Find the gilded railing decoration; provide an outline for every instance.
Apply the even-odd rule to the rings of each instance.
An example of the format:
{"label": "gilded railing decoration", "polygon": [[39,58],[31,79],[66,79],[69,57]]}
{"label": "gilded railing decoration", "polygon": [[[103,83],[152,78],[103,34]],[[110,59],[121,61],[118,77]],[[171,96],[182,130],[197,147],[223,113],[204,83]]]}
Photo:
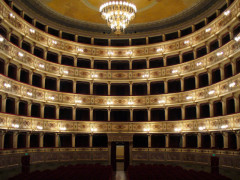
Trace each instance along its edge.
{"label": "gilded railing decoration", "polygon": [[[239,113],[231,115],[216,117],[201,119],[173,121],[149,122],[107,122],[85,121],[80,121],[58,120],[43,119],[37,118],[29,117],[13,115],[2,113],[0,113],[0,129],[4,130],[17,130],[42,132],[56,132],[63,133],[67,132],[78,133],[92,133],[92,128],[96,128],[97,132],[94,133],[149,133],[143,130],[148,128],[151,134],[156,133],[180,133],[176,132],[176,128],[181,129],[181,132],[204,132],[219,131],[240,130],[240,115]],[[199,127],[205,127],[204,130],[199,130]],[[40,125],[42,130],[39,130]]]}
{"label": "gilded railing decoration", "polygon": [[[175,78],[179,76],[187,75],[192,74],[198,71],[201,71],[214,65],[226,62],[232,57],[239,52],[239,40],[238,42],[234,40],[231,41],[222,47],[202,57],[192,61],[176,65],[158,68],[141,70],[103,70],[89,69],[76,67],[72,67],[49,62],[49,61],[44,60],[22,50],[6,40],[3,40],[0,44],[0,53],[14,61],[27,67],[31,69],[37,70],[37,71],[55,76],[59,76],[72,79],[77,78],[80,80],[92,80],[97,81],[106,80],[117,81],[128,80],[139,81],[154,80],[158,80],[162,78]],[[221,55],[217,54],[221,52]],[[147,74],[147,77],[143,76]],[[18,54],[21,53],[21,56]]]}
{"label": "gilded railing decoration", "polygon": [[64,104],[68,106],[74,105],[79,106],[92,106],[92,107],[96,106],[109,107],[107,106],[116,107],[142,107],[140,106],[147,107],[145,106],[153,107],[177,105],[200,102],[205,101],[211,99],[222,97],[228,95],[232,93],[239,92],[240,88],[240,74],[239,74],[215,84],[206,87],[184,92],[163,94],[159,95],[133,96],[109,96],[87,95],[69,93],[65,93],[57,91],[52,91],[44,89],[39,88],[16,81],[2,75],[0,75],[0,92],[17,97],[40,102],[60,104]]}

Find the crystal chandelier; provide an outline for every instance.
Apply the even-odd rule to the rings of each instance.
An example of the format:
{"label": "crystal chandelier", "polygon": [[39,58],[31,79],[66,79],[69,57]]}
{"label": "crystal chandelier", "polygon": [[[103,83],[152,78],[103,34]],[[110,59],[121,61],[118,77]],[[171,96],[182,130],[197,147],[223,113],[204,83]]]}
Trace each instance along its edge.
{"label": "crystal chandelier", "polygon": [[118,1],[110,1],[101,5],[99,10],[101,13],[102,18],[107,21],[108,26],[112,29],[112,31],[116,33],[117,34],[121,34],[124,30],[129,24],[129,22],[135,18],[135,14],[137,11],[137,9],[135,5],[131,3],[124,1],[120,1],[116,0]]}

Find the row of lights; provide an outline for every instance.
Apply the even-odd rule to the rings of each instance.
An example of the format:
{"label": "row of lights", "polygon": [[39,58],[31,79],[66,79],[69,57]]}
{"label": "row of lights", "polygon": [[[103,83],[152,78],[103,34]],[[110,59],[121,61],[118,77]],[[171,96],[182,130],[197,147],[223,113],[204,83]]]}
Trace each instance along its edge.
{"label": "row of lights", "polygon": [[[230,88],[232,88],[236,86],[236,82],[231,82],[229,85]],[[7,83],[5,83],[3,84],[5,88],[11,88],[11,84]],[[208,93],[209,95],[213,95],[215,92],[215,90],[210,90]],[[158,102],[159,104],[163,104],[167,101],[163,100],[159,100]],[[192,96],[188,96],[187,95],[186,100],[192,100],[193,98]],[[53,100],[55,100],[55,97],[53,96],[49,96],[48,99]],[[31,96],[34,94],[31,92],[27,92],[28,97],[29,96]],[[75,100],[75,103],[82,103],[82,100]],[[108,101],[107,103],[108,105],[112,105],[113,103],[112,101]],[[132,105],[134,104],[133,101],[129,101],[128,104],[128,105]]]}
{"label": "row of lights", "polygon": [[[198,127],[199,131],[202,131],[207,130],[205,126],[202,126]],[[182,130],[182,128],[174,128],[174,131],[177,132],[181,132]],[[230,126],[226,125],[221,125],[220,129],[221,128],[222,129],[226,129]]]}
{"label": "row of lights", "polygon": [[[229,127],[226,123],[225,125],[221,125],[221,127],[219,128],[223,129],[227,129]],[[205,126],[200,126],[198,129],[201,131],[207,130]],[[145,132],[150,132],[151,128],[150,130],[150,127],[147,127],[142,130]],[[90,129],[92,133],[94,132],[97,132],[97,128],[93,127],[91,128]],[[177,132],[181,132],[182,130],[182,128],[174,128],[174,131]],[[18,128],[20,127],[19,124],[17,124],[13,123],[12,126],[14,128]],[[64,131],[68,130],[67,129],[66,127],[60,127],[59,130]],[[39,130],[43,130],[43,127],[38,125],[37,128]]]}

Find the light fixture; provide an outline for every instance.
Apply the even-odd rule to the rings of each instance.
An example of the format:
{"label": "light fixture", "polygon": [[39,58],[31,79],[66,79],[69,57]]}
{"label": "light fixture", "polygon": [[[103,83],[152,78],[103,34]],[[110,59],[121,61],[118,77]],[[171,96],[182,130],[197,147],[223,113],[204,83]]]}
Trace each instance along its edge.
{"label": "light fixture", "polygon": [[130,100],[128,103],[128,105],[133,105],[134,103]]}
{"label": "light fixture", "polygon": [[193,97],[191,96],[187,96],[186,99],[189,100],[193,99]]}
{"label": "light fixture", "polygon": [[33,95],[32,92],[27,92],[28,97],[29,96],[32,96]]}
{"label": "light fixture", "polygon": [[158,102],[159,104],[163,104],[167,101],[163,100],[159,100]]}
{"label": "light fixture", "polygon": [[67,75],[68,73],[69,75],[69,71],[68,70],[64,70],[63,73]]}
{"label": "light fixture", "polygon": [[33,29],[28,30],[31,32],[29,33],[33,33],[31,34],[35,33],[35,30]]}
{"label": "light fixture", "polygon": [[230,83],[229,86],[230,88],[235,86],[237,84],[234,82]]}
{"label": "light fixture", "polygon": [[4,40],[4,39],[1,35],[0,37],[0,42],[3,42]]}
{"label": "light fixture", "polygon": [[207,93],[210,95],[211,95],[215,93],[215,90],[212,90]]}
{"label": "light fixture", "polygon": [[225,129],[228,128],[228,125],[223,125],[222,124],[221,129]]}
{"label": "light fixture", "polygon": [[18,55],[19,57],[23,57],[25,55],[23,53],[19,52],[18,51]]}
{"label": "light fixture", "polygon": [[82,100],[75,100],[75,103],[79,104],[82,103]]}
{"label": "light fixture", "polygon": [[211,28],[208,28],[204,31],[207,33],[211,31]]}
{"label": "light fixture", "polygon": [[130,56],[134,53],[131,51],[127,51],[126,54]]}
{"label": "light fixture", "polygon": [[98,78],[98,75],[96,74],[92,74],[92,78]]}
{"label": "light fixture", "polygon": [[137,9],[135,5],[126,1],[122,1],[117,0],[113,1],[110,1],[105,3],[100,6],[99,10],[103,19],[106,20],[108,25],[112,30],[115,34],[121,34],[129,24],[129,22],[135,18],[135,14],[137,11]]}
{"label": "light fixture", "polygon": [[4,83],[4,87],[9,88],[12,86],[8,83]]}
{"label": "light fixture", "polygon": [[12,124],[12,127],[15,128],[19,128],[19,124]]}
{"label": "light fixture", "polygon": [[149,128],[144,128],[143,130],[144,132],[148,132],[149,133],[150,132],[150,128],[148,127]]}
{"label": "light fixture", "polygon": [[178,72],[178,70],[172,70],[173,75],[174,74]]}
{"label": "light fixture", "polygon": [[187,45],[191,42],[189,40],[185,40],[184,43],[186,45]]}
{"label": "light fixture", "polygon": [[65,127],[60,127],[61,132],[62,131],[66,131],[67,128]]}
{"label": "light fixture", "polygon": [[196,62],[196,66],[201,66],[202,64],[202,62],[198,62],[197,64]]}
{"label": "light fixture", "polygon": [[108,56],[111,56],[115,54],[111,51],[108,51]]}
{"label": "light fixture", "polygon": [[224,12],[224,15],[227,16],[230,14],[230,10],[228,10]]}
{"label": "light fixture", "polygon": [[163,48],[159,48],[155,51],[159,52],[163,52]]}
{"label": "light fixture", "polygon": [[223,52],[219,52],[215,55],[219,56],[223,55]]}
{"label": "light fixture", "polygon": [[180,128],[175,128],[174,131],[177,132],[181,132],[183,130]]}
{"label": "light fixture", "polygon": [[141,76],[144,78],[148,78],[149,76],[149,74],[147,73]]}
{"label": "light fixture", "polygon": [[77,48],[77,51],[83,53],[85,51],[83,49],[79,48]]}
{"label": "light fixture", "polygon": [[44,128],[41,126],[37,126],[37,129],[42,130]]}
{"label": "light fixture", "polygon": [[97,128],[92,127],[91,130],[92,134],[93,133],[97,131]]}
{"label": "light fixture", "polygon": [[45,68],[45,65],[43,64],[39,64],[40,69],[41,68]]}
{"label": "light fixture", "polygon": [[237,42],[240,40],[240,36],[238,36],[233,39]]}
{"label": "light fixture", "polygon": [[9,14],[11,18],[15,18],[15,16],[11,13]]}
{"label": "light fixture", "polygon": [[53,40],[52,39],[52,43],[56,45],[57,43],[57,41]]}
{"label": "light fixture", "polygon": [[49,96],[50,101],[51,100],[55,100],[55,97],[53,96]]}
{"label": "light fixture", "polygon": [[109,100],[108,102],[107,100],[107,105],[112,105],[113,103],[113,102]]}
{"label": "light fixture", "polygon": [[207,128],[203,126],[202,126],[198,128],[200,131],[205,130]]}

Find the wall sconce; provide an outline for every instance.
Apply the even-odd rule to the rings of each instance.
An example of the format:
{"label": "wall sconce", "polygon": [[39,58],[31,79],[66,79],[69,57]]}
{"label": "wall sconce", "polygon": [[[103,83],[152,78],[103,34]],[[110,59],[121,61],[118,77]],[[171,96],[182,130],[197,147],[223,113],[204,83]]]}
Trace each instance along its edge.
{"label": "wall sconce", "polygon": [[96,74],[92,74],[92,78],[98,78],[98,75]]}
{"label": "wall sconce", "polygon": [[228,125],[223,125],[222,124],[221,129],[225,129],[228,128]]}
{"label": "wall sconce", "polygon": [[178,73],[178,70],[176,69],[174,70],[172,70],[172,74]]}
{"label": "wall sconce", "polygon": [[203,126],[199,126],[201,127],[197,128],[201,131],[205,130],[207,128]]}
{"label": "wall sconce", "polygon": [[163,52],[163,48],[159,48],[155,50],[158,52]]}
{"label": "wall sconce", "polygon": [[52,96],[47,97],[51,100],[55,100],[55,98],[56,97]]}
{"label": "wall sconce", "polygon": [[207,33],[211,31],[211,28],[208,28],[204,31]]}
{"label": "wall sconce", "polygon": [[43,130],[43,127],[41,126],[37,126],[37,129],[42,130]]}
{"label": "wall sconce", "polygon": [[12,127],[15,128],[19,128],[19,124],[12,124]]}
{"label": "wall sconce", "polygon": [[53,40],[52,41],[52,42],[55,46],[57,43],[57,41]]}
{"label": "wall sconce", "polygon": [[39,64],[40,69],[41,68],[45,68],[45,65],[43,64]]}
{"label": "wall sconce", "polygon": [[79,48],[77,48],[77,51],[81,53],[85,52],[84,51],[83,49]]}
{"label": "wall sconce", "polygon": [[4,83],[4,87],[7,88],[11,88],[11,84],[7,83]]}
{"label": "wall sconce", "polygon": [[198,62],[197,64],[196,62],[196,66],[201,66],[202,64],[202,62]]}
{"label": "wall sconce", "polygon": [[18,51],[18,55],[19,57],[23,57],[25,55],[23,53],[19,52]]}
{"label": "wall sconce", "polygon": [[188,96],[187,95],[186,100],[190,100],[194,98],[192,96]]}
{"label": "wall sconce", "polygon": [[233,39],[237,42],[240,40],[240,36],[238,36]]}
{"label": "wall sconce", "polygon": [[133,105],[135,103],[131,101],[133,100],[129,100],[128,103],[128,105]]}
{"label": "wall sconce", "polygon": [[227,16],[230,14],[230,10],[228,10],[224,12],[224,15]]}
{"label": "wall sconce", "polygon": [[1,35],[0,37],[0,42],[3,42],[4,40],[4,39]]}
{"label": "wall sconce", "polygon": [[165,104],[167,102],[164,100],[159,100],[158,103],[161,104]]}
{"label": "wall sconce", "polygon": [[32,96],[34,94],[31,92],[27,92],[28,97],[29,96]]}
{"label": "wall sconce", "polygon": [[90,129],[92,134],[95,134],[93,133],[97,132],[97,128],[92,127],[91,129]]}
{"label": "wall sconce", "polygon": [[147,73],[141,76],[144,78],[149,78],[149,74]]}
{"label": "wall sconce", "polygon": [[75,103],[80,104],[82,103],[82,100],[75,100]]}
{"label": "wall sconce", "polygon": [[28,30],[30,31],[30,33],[34,34],[35,32],[35,30],[33,29]]}
{"label": "wall sconce", "polygon": [[67,70],[63,70],[63,73],[67,75],[69,74],[69,71]]}
{"label": "wall sconce", "polygon": [[60,127],[61,132],[62,131],[66,131],[67,128],[65,127]]}
{"label": "wall sconce", "polygon": [[237,83],[233,82],[229,84],[230,89],[231,88],[235,86],[236,84]]}
{"label": "wall sconce", "polygon": [[113,56],[114,54],[114,52],[110,51],[108,51],[108,56]]}
{"label": "wall sconce", "polygon": [[174,131],[177,132],[181,132],[183,130],[180,128],[175,128]]}
{"label": "wall sconce", "polygon": [[209,95],[213,95],[215,92],[215,90],[212,90],[208,92]]}
{"label": "wall sconce", "polygon": [[223,52],[219,52],[216,54],[218,57],[223,55]]}
{"label": "wall sconce", "polygon": [[14,16],[11,12],[9,15],[11,18],[15,18],[15,14]]}
{"label": "wall sconce", "polygon": [[107,103],[107,105],[112,105],[114,103],[110,100],[108,100]]}
{"label": "wall sconce", "polygon": [[150,128],[148,127],[146,128],[144,128],[143,131],[149,133],[150,132]]}
{"label": "wall sconce", "polygon": [[191,42],[189,40],[185,40],[184,43],[186,45],[187,45]]}
{"label": "wall sconce", "polygon": [[126,54],[130,56],[134,53],[131,51],[127,51]]}

